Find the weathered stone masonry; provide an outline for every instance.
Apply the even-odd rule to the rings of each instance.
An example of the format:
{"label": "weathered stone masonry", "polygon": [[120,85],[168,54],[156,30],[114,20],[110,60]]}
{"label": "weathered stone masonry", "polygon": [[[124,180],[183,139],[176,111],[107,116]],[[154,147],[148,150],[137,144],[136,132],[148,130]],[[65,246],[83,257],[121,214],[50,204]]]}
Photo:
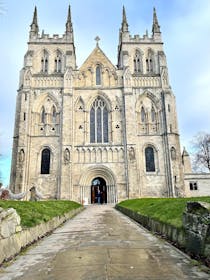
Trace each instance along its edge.
{"label": "weathered stone masonry", "polygon": [[39,29],[36,8],[30,30],[28,49],[24,58],[24,65],[20,73],[20,82],[18,91],[14,134],[13,155],[11,175],[11,187],[13,191],[20,192],[28,189],[34,183],[46,198],[69,199],[80,202],[95,203],[99,188],[103,193],[103,202],[112,203],[128,198],[141,197],[172,197],[181,195],[184,191],[184,185],[177,120],[175,99],[169,83],[167,64],[162,42],[160,28],[155,9],[153,17],[152,35],[132,36],[129,31],[125,10],[123,8],[123,17],[119,35],[118,56],[118,63],[116,68],[99,47],[98,38],[95,48],[80,68],[76,68],[76,59],[73,28],[70,8],[69,8],[65,34],[61,36],[55,35],[51,37],[43,32],[39,34]]}

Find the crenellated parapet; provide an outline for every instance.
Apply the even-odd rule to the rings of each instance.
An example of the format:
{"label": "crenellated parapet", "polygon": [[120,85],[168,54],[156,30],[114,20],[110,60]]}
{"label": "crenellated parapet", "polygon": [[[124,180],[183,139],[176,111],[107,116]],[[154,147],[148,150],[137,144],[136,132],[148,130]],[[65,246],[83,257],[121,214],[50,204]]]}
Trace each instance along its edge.
{"label": "crenellated parapet", "polygon": [[[43,31],[41,35],[39,33],[37,36],[30,39],[29,44],[37,43],[42,44],[51,44],[55,43],[64,44],[68,44],[71,40],[70,41],[66,34],[61,35],[57,34],[49,35],[51,34],[45,34]],[[73,43],[73,40],[72,41]]]}

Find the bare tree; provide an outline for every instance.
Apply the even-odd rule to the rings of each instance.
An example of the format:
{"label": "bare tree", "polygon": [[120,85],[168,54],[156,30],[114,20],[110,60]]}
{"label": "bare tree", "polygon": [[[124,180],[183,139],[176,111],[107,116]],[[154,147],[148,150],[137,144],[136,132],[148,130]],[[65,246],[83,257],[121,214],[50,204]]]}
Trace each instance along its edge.
{"label": "bare tree", "polygon": [[194,136],[192,143],[194,154],[193,159],[194,157],[194,165],[196,169],[204,170],[207,169],[210,173],[210,134],[203,132],[199,132],[198,134]]}

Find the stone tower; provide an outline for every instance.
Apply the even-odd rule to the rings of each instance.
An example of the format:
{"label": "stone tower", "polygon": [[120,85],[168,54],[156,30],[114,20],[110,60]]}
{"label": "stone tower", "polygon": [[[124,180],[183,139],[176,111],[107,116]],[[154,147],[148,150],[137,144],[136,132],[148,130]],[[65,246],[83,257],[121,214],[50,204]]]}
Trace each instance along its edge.
{"label": "stone tower", "polygon": [[11,190],[18,192],[28,189],[32,183],[36,185],[46,198],[69,199],[87,203],[95,203],[100,192],[102,202],[113,203],[127,198],[144,197],[173,197],[183,194],[183,175],[176,110],[175,98],[169,84],[167,64],[162,42],[160,28],[155,9],[153,15],[152,35],[145,34],[142,38],[138,35],[131,36],[124,6],[121,26],[119,34],[118,57],[118,66],[114,66],[99,46],[99,37],[95,38],[97,42],[95,48],[80,68],[76,68],[76,60],[71,12],[69,7],[65,34],[61,37],[57,35],[50,36],[43,32],[40,36],[36,8],[31,26],[28,47],[24,60],[24,66],[20,74],[20,82],[17,99],[11,178]]}

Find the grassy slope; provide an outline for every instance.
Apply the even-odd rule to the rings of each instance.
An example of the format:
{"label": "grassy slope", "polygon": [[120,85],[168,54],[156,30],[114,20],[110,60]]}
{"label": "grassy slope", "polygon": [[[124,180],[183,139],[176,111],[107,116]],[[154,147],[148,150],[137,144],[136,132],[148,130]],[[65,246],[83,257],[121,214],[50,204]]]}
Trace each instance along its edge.
{"label": "grassy slope", "polygon": [[21,223],[22,227],[32,227],[44,221],[48,221],[54,217],[56,216],[60,216],[67,212],[68,212],[81,206],[81,205],[75,202],[69,201],[40,201],[36,202],[24,201],[0,201],[0,207],[5,208],[14,208],[20,216],[21,218]]}
{"label": "grassy slope", "polygon": [[210,204],[210,197],[197,197],[195,198],[147,198],[127,200],[120,203],[118,204],[120,205],[127,208],[134,210],[136,212],[138,212],[143,215],[148,216],[155,219],[156,220],[178,227],[182,227],[182,215],[185,209],[187,201],[202,201],[209,202]]}

